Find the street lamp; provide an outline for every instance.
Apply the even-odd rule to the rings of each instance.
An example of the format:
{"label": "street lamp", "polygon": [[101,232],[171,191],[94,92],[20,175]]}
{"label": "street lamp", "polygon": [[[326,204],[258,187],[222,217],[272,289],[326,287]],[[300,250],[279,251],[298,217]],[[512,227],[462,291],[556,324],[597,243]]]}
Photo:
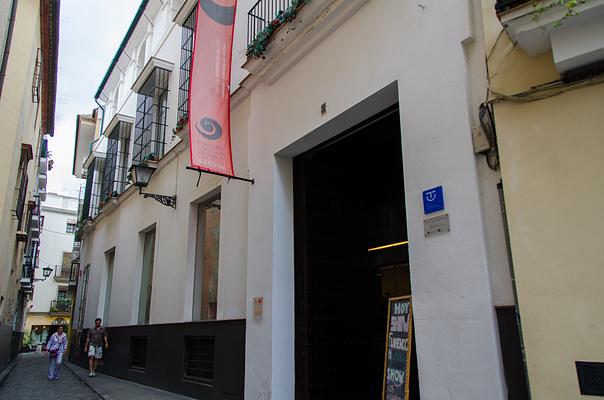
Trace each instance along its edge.
{"label": "street lamp", "polygon": [[45,266],[47,267],[42,268],[43,279],[41,278],[35,278],[34,277],[33,282],[41,281],[44,281],[52,274],[53,270],[54,269],[49,266]]}
{"label": "street lamp", "polygon": [[139,195],[143,195],[144,198],[152,198],[164,205],[169,207],[176,208],[176,196],[170,196],[148,193],[143,193],[142,189],[147,186],[156,168],[142,164],[136,165],[133,164],[129,170],[130,174],[131,173],[133,184],[139,188]]}
{"label": "street lamp", "polygon": [[46,278],[50,277],[51,273],[52,273],[53,269],[48,266],[42,269],[43,272],[43,276],[46,280]]}

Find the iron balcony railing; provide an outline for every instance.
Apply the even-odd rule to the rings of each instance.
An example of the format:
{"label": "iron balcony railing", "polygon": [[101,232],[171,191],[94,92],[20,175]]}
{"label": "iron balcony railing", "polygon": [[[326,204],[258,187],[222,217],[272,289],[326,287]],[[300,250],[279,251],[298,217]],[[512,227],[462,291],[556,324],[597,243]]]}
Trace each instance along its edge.
{"label": "iron balcony railing", "polygon": [[495,8],[497,13],[499,13],[518,6],[527,3],[531,2],[533,0],[497,0],[496,3]]}
{"label": "iron balcony railing", "polygon": [[260,32],[261,32],[278,16],[289,8],[295,0],[258,0],[248,13],[248,21],[247,44],[249,46]]}
{"label": "iron balcony railing", "polygon": [[55,300],[51,300],[50,309],[50,313],[59,314],[70,314],[71,312],[72,303],[71,299],[57,299]]}
{"label": "iron balcony railing", "polygon": [[189,88],[190,76],[194,39],[194,34],[196,19],[196,8],[194,8],[189,15],[183,25],[181,43],[181,56],[180,63],[179,86],[178,108],[177,113],[178,121],[185,120],[188,116],[188,110]]}

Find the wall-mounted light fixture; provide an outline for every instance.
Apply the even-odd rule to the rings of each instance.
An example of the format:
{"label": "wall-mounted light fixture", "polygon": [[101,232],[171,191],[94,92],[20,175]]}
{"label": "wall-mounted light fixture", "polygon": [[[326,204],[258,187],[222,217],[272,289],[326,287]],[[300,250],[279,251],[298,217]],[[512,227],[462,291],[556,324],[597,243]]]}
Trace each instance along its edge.
{"label": "wall-mounted light fixture", "polygon": [[142,189],[147,186],[153,173],[154,173],[156,168],[142,164],[138,165],[132,165],[129,171],[132,176],[133,184],[139,188],[139,195],[143,195],[144,198],[152,198],[164,205],[169,207],[176,208],[176,196],[171,196],[148,193],[143,193]]}
{"label": "wall-mounted light fixture", "polygon": [[42,267],[43,278],[37,278],[33,279],[34,282],[39,281],[44,281],[52,274],[53,268],[49,267],[51,266],[47,266],[43,268]]}

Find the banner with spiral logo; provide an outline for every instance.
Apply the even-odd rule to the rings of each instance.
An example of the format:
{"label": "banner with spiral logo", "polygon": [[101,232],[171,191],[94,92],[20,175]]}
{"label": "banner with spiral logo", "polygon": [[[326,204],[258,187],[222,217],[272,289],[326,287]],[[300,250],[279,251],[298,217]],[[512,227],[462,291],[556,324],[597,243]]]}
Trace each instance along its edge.
{"label": "banner with spiral logo", "polygon": [[194,47],[191,67],[189,93],[189,123],[191,166],[197,168],[230,176],[234,175],[232,158],[230,134],[230,85],[233,33],[237,0],[199,0],[197,14]]}

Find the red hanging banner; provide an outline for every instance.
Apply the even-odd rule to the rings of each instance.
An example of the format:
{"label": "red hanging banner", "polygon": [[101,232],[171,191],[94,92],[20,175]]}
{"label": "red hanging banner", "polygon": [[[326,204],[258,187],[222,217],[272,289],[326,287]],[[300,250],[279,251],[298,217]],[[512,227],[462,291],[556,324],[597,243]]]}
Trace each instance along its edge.
{"label": "red hanging banner", "polygon": [[230,176],[234,175],[231,149],[230,130],[230,83],[233,37],[233,33],[237,0],[199,0],[197,14],[194,45],[190,75],[189,98],[189,123],[191,166],[197,168]]}

